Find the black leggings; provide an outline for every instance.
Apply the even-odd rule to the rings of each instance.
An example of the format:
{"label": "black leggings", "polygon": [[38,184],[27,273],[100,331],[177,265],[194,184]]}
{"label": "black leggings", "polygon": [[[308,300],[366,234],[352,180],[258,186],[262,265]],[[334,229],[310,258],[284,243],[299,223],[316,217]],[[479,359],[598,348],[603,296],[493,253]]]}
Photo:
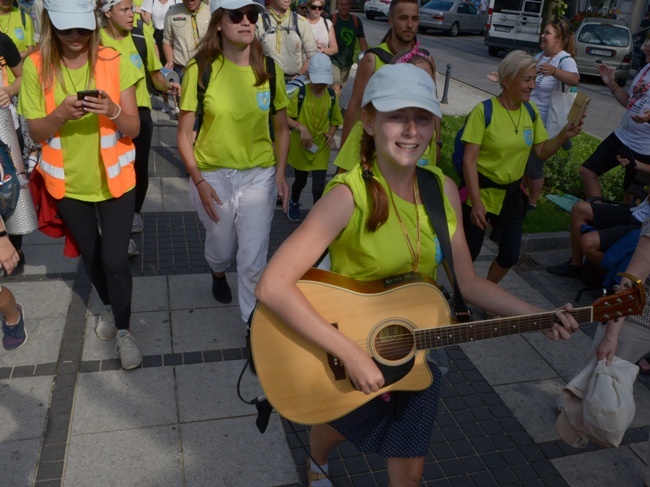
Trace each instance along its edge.
{"label": "black leggings", "polygon": [[[312,188],[313,202],[314,204],[321,198],[325,188],[326,170],[316,170],[311,171],[312,177]],[[295,179],[292,188],[291,199],[294,203],[298,203],[302,191],[306,185],[309,172],[295,169]]]}
{"label": "black leggings", "polygon": [[[521,249],[521,243],[523,231],[523,219],[515,219],[506,217],[505,221],[500,223],[505,226],[503,229],[502,236],[498,244],[498,253],[496,260],[501,268],[508,269],[517,263]],[[475,261],[481,250],[485,235],[485,231],[472,223],[470,217],[472,208],[467,205],[463,205],[463,222],[466,239],[471,255],[473,261]],[[487,219],[496,218],[495,214],[487,213]]]}
{"label": "black leggings", "polygon": [[[95,203],[66,198],[57,201],[56,205],[59,213],[72,234],[80,250],[84,265],[92,283],[104,305],[111,305],[117,329],[128,329],[130,324],[132,293],[132,278],[129,266],[127,250],[131,233],[135,196],[135,190],[131,190],[120,197]],[[97,213],[101,224],[101,236],[97,226]]]}
{"label": "black leggings", "polygon": [[139,107],[140,129],[139,135],[133,141],[136,152],[134,169],[136,174],[135,201],[135,212],[140,213],[146,197],[149,183],[148,164],[152,138],[153,134],[153,124],[151,116],[151,110],[148,108]]}

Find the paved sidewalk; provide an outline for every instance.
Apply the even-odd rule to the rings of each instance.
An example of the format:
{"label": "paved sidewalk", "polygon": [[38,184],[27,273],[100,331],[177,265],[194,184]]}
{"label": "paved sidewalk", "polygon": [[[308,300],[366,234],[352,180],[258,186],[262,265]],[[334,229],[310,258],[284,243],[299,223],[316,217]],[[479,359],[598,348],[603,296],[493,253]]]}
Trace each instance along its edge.
{"label": "paved sidewalk", "polygon": [[[242,486],[272,487],[304,485],[305,427],[292,426],[273,413],[267,432],[261,436],[255,426],[255,408],[240,403],[236,393],[237,378],[245,363],[244,328],[236,305],[218,305],[211,296],[211,279],[202,251],[204,232],[187,198],[187,175],[176,151],[175,122],[157,108],[154,112],[155,131],[150,170],[152,180],[144,212],[144,232],[135,237],[142,253],[130,263],[134,275],[133,332],[145,356],[142,368],[128,372],[120,370],[112,342],[100,342],[92,330],[102,307],[77,260],[62,258],[63,243],[36,233],[25,237],[26,275],[6,283],[25,309],[30,341],[17,352],[0,352],[0,486],[14,487],[93,486]],[[442,402],[426,463],[423,486],[501,486],[508,485],[591,486],[640,486],[644,481],[646,440],[650,423],[650,394],[645,376],[636,384],[637,415],[621,448],[574,450],[563,443],[554,429],[556,395],[574,372],[589,345],[593,324],[567,342],[553,343],[537,332],[449,347],[451,368],[442,385]],[[575,281],[553,278],[542,271],[546,264],[558,262],[568,255],[566,234],[555,234],[529,241],[519,264],[502,284],[512,292],[548,309],[572,299],[580,287]],[[348,444],[341,444],[331,458],[330,471],[337,486],[371,486],[387,484],[384,460],[372,455],[362,455]],[[448,105],[443,105],[444,113],[464,114],[487,95],[451,80]],[[273,224],[269,254],[297,227],[277,209]],[[243,378],[242,393],[248,399],[260,393],[255,380],[248,372]],[[484,275],[495,250],[487,244],[477,266]],[[227,273],[236,301],[236,268]],[[585,294],[579,304],[588,305],[593,298]]]}

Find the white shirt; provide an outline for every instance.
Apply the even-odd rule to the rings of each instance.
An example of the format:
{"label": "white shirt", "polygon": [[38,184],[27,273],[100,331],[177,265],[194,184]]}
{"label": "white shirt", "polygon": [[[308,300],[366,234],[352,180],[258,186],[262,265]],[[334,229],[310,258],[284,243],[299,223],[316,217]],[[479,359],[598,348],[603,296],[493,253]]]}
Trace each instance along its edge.
{"label": "white shirt", "polygon": [[318,47],[325,49],[329,47],[329,33],[328,28],[332,28],[331,22],[326,20],[322,16],[315,25],[309,22],[312,29],[314,35],[314,39],[316,42]]}
{"label": "white shirt", "polygon": [[[553,92],[562,90],[562,82],[553,76],[545,76],[540,73],[538,68],[538,74],[535,79],[536,88],[532,91],[530,99],[536,104],[542,120],[546,127],[549,108]],[[576,62],[566,51],[563,50],[551,57],[546,56],[539,52],[535,57],[538,67],[543,64],[547,63],[559,69],[573,73],[578,73]],[[565,84],[565,91],[569,91],[570,87]]]}
{"label": "white shirt", "polygon": [[164,23],[167,12],[171,6],[181,2],[183,0],[169,0],[164,4],[157,0],[144,0],[140,10],[151,13],[151,17],[153,25],[156,30],[164,30]]}
{"label": "white shirt", "polygon": [[[650,155],[650,124],[646,123],[638,123],[632,120],[633,115],[641,115],[650,109],[650,89],[647,89],[650,82],[650,63],[642,68],[634,79],[628,91],[630,98],[627,109],[623,116],[621,124],[614,132],[617,137],[627,146],[634,151],[644,155]],[[637,95],[633,94],[635,90],[641,91]]]}

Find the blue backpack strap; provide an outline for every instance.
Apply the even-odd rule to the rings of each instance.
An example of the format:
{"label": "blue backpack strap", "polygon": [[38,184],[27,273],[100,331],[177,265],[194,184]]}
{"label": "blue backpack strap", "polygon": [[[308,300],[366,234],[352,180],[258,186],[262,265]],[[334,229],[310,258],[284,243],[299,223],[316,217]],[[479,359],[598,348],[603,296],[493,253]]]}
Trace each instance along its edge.
{"label": "blue backpack strap", "polygon": [[331,101],[330,108],[328,114],[328,119],[330,118],[331,114],[331,112],[335,104],[336,96],[335,92],[332,88],[328,86],[327,89]]}
{"label": "blue backpack strap", "polygon": [[526,108],[533,123],[535,122],[536,118],[536,113],[533,107],[530,103],[531,102],[523,102],[523,103]]}
{"label": "blue backpack strap", "polygon": [[493,111],[492,100],[491,98],[488,99],[483,101],[484,109],[485,129],[487,129],[491,122],[492,114]]}

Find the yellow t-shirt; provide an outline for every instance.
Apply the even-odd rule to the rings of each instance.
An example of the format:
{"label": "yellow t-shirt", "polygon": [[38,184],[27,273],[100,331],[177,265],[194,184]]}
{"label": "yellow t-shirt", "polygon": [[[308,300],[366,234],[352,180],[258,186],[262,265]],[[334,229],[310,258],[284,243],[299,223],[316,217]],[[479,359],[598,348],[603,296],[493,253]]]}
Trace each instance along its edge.
{"label": "yellow t-shirt", "polygon": [[[88,113],[80,119],[67,121],[61,128],[60,132],[65,172],[65,197],[89,202],[102,201],[113,198],[109,190],[104,167],[101,159],[99,123],[98,115]],[[36,67],[30,56],[24,62],[18,110],[28,120],[43,118],[47,115],[43,90]],[[66,90],[55,80],[55,102],[58,107],[66,97],[84,89],[92,89],[96,86],[93,80],[88,88],[89,66],[87,62],[82,68],[69,70],[63,67],[63,73]],[[119,76],[121,92],[137,83],[142,76],[127,58],[121,55]],[[113,101],[119,104],[119,99]]]}
{"label": "yellow t-shirt", "polygon": [[[348,137],[343,145],[340,149],[333,163],[336,166],[347,171],[351,170],[360,163],[361,140],[363,133],[363,124],[359,119],[354,125]],[[417,162],[418,166],[437,165],[436,159],[437,155],[435,142],[437,138],[435,131],[428,148]]]}
{"label": "yellow t-shirt", "polygon": [[[362,178],[361,166],[353,170],[336,176],[326,187],[326,192],[338,184],[344,184],[349,187],[353,195],[355,206],[353,213],[346,227],[341,233],[329,246],[332,271],[359,280],[374,280],[412,271],[413,260],[400,224],[389,197],[389,215],[387,221],[374,232],[370,232],[367,227],[367,221],[370,213],[366,185]],[[417,271],[435,278],[437,268],[443,260],[442,251],[423,204],[417,206],[420,223],[420,236],[421,248],[419,265]],[[417,239],[415,205],[393,195],[400,216],[407,230],[414,249]],[[448,200],[444,198],[445,209],[450,238],[454,235],[457,224],[455,214]],[[442,191],[445,177],[440,169],[429,165],[426,169],[434,173],[439,182]],[[388,186],[375,163],[373,170],[374,175],[388,193]]]}
{"label": "yellow t-shirt", "polygon": [[[549,138],[535,104],[531,102],[536,114],[534,123],[527,109],[522,103],[517,111],[507,111],[494,96],[492,101],[492,115],[490,123],[486,130],[483,102],[476,105],[469,115],[463,133],[461,141],[480,145],[477,167],[479,172],[493,181],[500,184],[509,184],[522,178],[525,170],[532,146],[543,142]],[[480,188],[481,201],[488,212],[499,215],[506,194],[505,190],[494,188]],[[466,204],[471,205],[469,198]]]}
{"label": "yellow t-shirt", "polygon": [[338,96],[335,95],[334,103],[332,107],[332,101],[328,91],[324,90],[320,97],[314,96],[310,84],[305,87],[305,95],[299,115],[298,108],[299,89],[292,93],[287,111],[288,116],[295,119],[309,130],[316,145],[319,149],[314,153],[304,148],[300,139],[300,133],[297,129],[291,132],[291,141],[288,160],[292,167],[303,171],[326,170],[329,163],[330,149],[326,144],[326,139],[324,134],[328,132],[331,126],[339,126],[344,122],[339,105]]}
{"label": "yellow t-shirt", "polygon": [[[222,168],[245,169],[256,167],[269,167],[275,165],[275,160],[269,127],[269,110],[271,109],[270,80],[259,86],[255,86],[256,81],[253,67],[236,65],[224,57],[220,57],[212,63],[210,80],[205,94],[203,122],[194,147],[195,156],[198,168],[202,171],[218,170]],[[197,91],[198,67],[193,59],[188,66],[183,78],[180,106],[181,110],[195,112],[197,108]],[[286,92],[283,73],[277,64],[275,76],[276,90],[274,105],[276,111],[286,108],[289,102]]]}
{"label": "yellow t-shirt", "polygon": [[[24,19],[25,21],[23,25],[23,16],[18,8],[14,7],[8,14],[0,15],[0,31],[8,35],[13,41],[18,49],[22,53],[28,51],[31,47],[35,45],[34,40],[34,29],[32,20],[28,13],[24,13]],[[15,79],[15,75],[8,69],[8,83],[11,84]]]}
{"label": "yellow t-shirt", "polygon": [[103,45],[114,49],[122,55],[122,58],[130,60],[133,65],[140,73],[142,77],[136,84],[136,99],[138,107],[152,108],[150,95],[147,88],[146,78],[147,72],[154,73],[160,70],[163,67],[155,52],[154,41],[146,32],[144,35],[147,48],[147,66],[145,67],[142,59],[130,35],[118,40],[111,37],[104,28],[100,30],[101,41]]}

